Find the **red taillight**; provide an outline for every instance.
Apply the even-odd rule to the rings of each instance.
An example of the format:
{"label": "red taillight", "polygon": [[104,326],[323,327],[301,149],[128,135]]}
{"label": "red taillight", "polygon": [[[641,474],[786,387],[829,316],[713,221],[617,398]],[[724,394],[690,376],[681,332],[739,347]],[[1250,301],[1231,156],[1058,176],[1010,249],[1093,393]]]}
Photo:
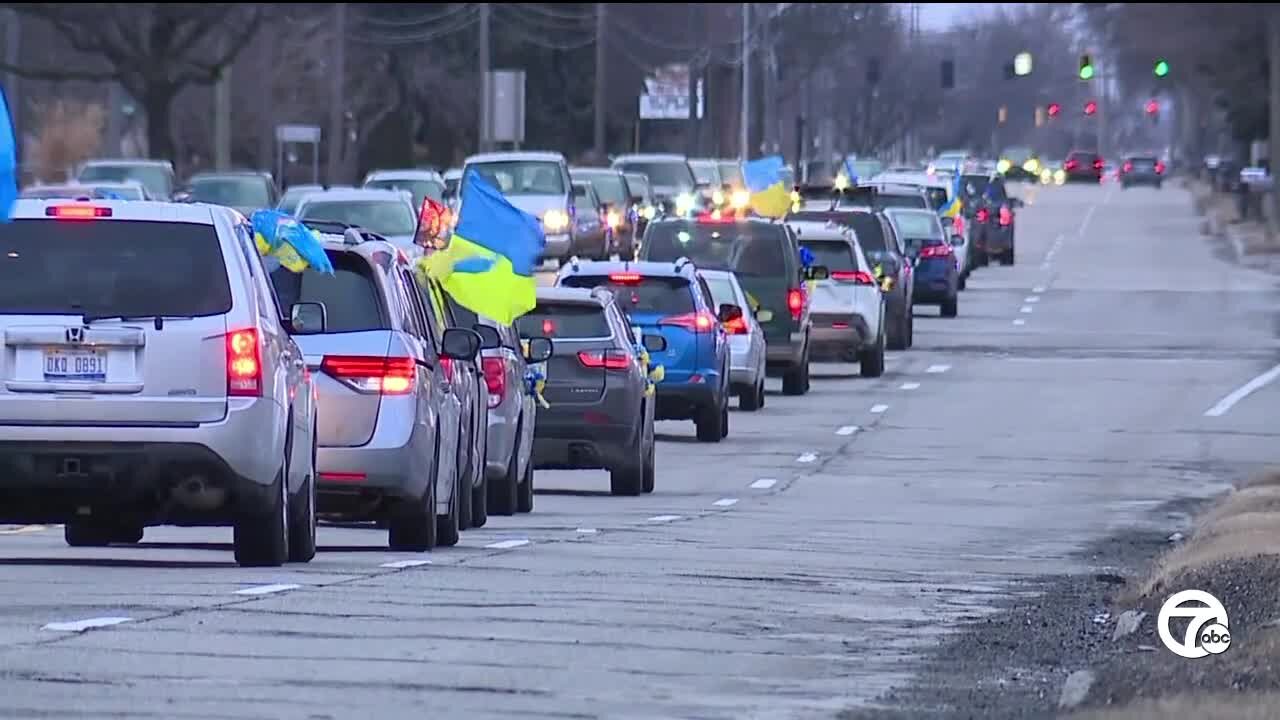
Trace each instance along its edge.
{"label": "red taillight", "polygon": [[630,365],[630,358],[624,353],[617,350],[590,350],[578,352],[578,358],[580,363],[587,368],[611,370],[626,370]]}
{"label": "red taillight", "polygon": [[940,245],[926,246],[921,249],[919,257],[923,258],[938,258],[951,257],[953,254],[952,248],[948,245]]}
{"label": "red taillight", "polygon": [[416,376],[416,362],[410,357],[333,356],[324,356],[321,366],[322,371],[358,391],[367,394],[398,395],[410,394],[414,388]]}
{"label": "red taillight", "polygon": [[1101,159],[1095,159],[1093,163],[1094,169],[1099,170],[1103,169],[1104,165],[1104,161]]}
{"label": "red taillight", "polygon": [[1165,170],[1165,166],[1163,162],[1157,162],[1155,165],[1155,172],[1162,175]]}
{"label": "red taillight", "polygon": [[976,222],[980,223],[984,223],[988,222],[990,218],[990,214],[989,210],[985,208],[982,208],[976,211],[975,218]]}
{"label": "red taillight", "polygon": [[260,348],[257,329],[247,329],[230,333],[226,337],[227,383],[227,396],[232,397],[261,397],[263,388]]}
{"label": "red taillight", "polygon": [[60,205],[46,207],[46,216],[61,219],[89,220],[100,218],[112,217],[112,208],[83,205]]}
{"label": "red taillight", "polygon": [[715,318],[707,312],[697,312],[663,318],[658,325],[677,326],[698,333],[710,332],[715,324]]}
{"label": "red taillight", "polygon": [[555,324],[553,320],[549,319],[544,319],[542,323],[542,331],[544,335],[551,335],[555,330]]}
{"label": "red taillight", "polygon": [[999,219],[998,221],[1001,226],[1007,226],[1012,224],[1013,218],[1012,212],[1010,210],[1007,206],[1001,206],[999,213]]}
{"label": "red taillight", "polygon": [[1078,162],[1075,160],[1068,160],[1065,165],[1065,169],[1069,171],[1069,170],[1073,170],[1078,166]]}
{"label": "red taillight", "polygon": [[858,270],[860,271],[835,271],[830,273],[830,278],[837,281],[846,282],[853,282],[859,285],[875,285],[874,277],[869,272]]}
{"label": "red taillight", "polygon": [[744,317],[737,317],[723,324],[727,333],[731,335],[746,334],[748,333],[748,327]]}
{"label": "red taillight", "polygon": [[1133,166],[1132,162],[1127,161],[1123,164],[1122,169],[1122,173],[1128,173],[1133,170]]}
{"label": "red taillight", "polygon": [[494,357],[484,357],[482,361],[483,372],[489,396],[488,405],[490,409],[497,407],[505,399],[506,387],[506,371],[504,359]]}
{"label": "red taillight", "polygon": [[320,482],[336,482],[361,483],[365,481],[367,477],[365,473],[349,472],[318,472]]}
{"label": "red taillight", "polygon": [[800,289],[794,288],[788,290],[787,299],[787,306],[794,320],[799,320],[801,316],[806,300],[804,292]]}
{"label": "red taillight", "polygon": [[637,273],[610,273],[609,278],[610,282],[621,284],[635,284],[641,282],[642,276]]}
{"label": "red taillight", "polygon": [[696,217],[696,221],[700,223],[720,224],[737,222],[737,218],[732,213],[728,214],[722,214],[718,211],[712,211],[714,212],[701,214]]}

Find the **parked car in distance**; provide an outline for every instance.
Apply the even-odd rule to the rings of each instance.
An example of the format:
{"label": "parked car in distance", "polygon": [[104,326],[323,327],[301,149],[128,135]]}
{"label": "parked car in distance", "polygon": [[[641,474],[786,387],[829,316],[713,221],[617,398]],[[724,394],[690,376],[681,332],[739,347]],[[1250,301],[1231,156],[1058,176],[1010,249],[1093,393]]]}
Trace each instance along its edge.
{"label": "parked car in distance", "polygon": [[[562,154],[557,152],[533,152],[520,151],[473,155],[467,158],[463,168],[461,182],[464,186],[470,173],[474,171],[502,193],[511,204],[542,221],[546,242],[542,258],[568,259],[577,245],[575,237],[573,188],[567,162]],[[463,190],[461,185],[458,190],[459,198]]]}
{"label": "parked car in distance", "polygon": [[183,188],[174,194],[174,199],[183,202],[196,202],[220,205],[233,208],[247,216],[258,210],[274,207],[277,201],[275,183],[270,173],[251,171],[217,172],[199,173],[189,178]]}
{"label": "parked car in distance", "polygon": [[80,184],[93,184],[99,182],[114,182],[137,181],[147,188],[149,196],[157,200],[168,200],[172,198],[176,183],[174,169],[170,162],[163,160],[109,159],[94,159],[86,162],[81,166],[76,176],[76,182]]}
{"label": "parked car in distance", "polygon": [[362,187],[371,189],[400,190],[408,192],[412,195],[412,203],[415,208],[421,208],[425,199],[429,197],[438,202],[445,202],[446,184],[444,178],[435,170],[415,169],[385,169],[372,171],[366,175]]}

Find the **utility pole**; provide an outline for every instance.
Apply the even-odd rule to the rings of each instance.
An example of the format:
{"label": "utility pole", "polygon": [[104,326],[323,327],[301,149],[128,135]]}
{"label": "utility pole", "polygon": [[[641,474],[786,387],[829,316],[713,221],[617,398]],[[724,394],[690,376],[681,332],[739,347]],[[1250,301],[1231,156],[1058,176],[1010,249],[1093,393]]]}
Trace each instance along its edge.
{"label": "utility pole", "polygon": [[744,1],[741,5],[742,25],[741,49],[742,79],[741,106],[740,137],[739,152],[740,160],[744,162],[748,160],[750,151],[749,146],[749,125],[751,113],[751,102],[750,85],[751,81],[750,68],[751,51],[749,45],[750,19],[750,4]]}
{"label": "utility pole", "polygon": [[605,36],[606,22],[606,3],[598,2],[596,6],[596,31],[594,121],[594,150],[597,157],[597,162],[603,162],[606,158],[606,128],[605,124],[606,70]]}
{"label": "utility pole", "polygon": [[327,178],[330,185],[339,184],[341,180],[345,121],[345,87],[347,3],[335,3],[334,8],[334,26],[335,32],[332,62],[330,69],[330,110],[327,167]]}
{"label": "utility pole", "polygon": [[[230,63],[220,70],[219,76],[214,88],[215,96],[215,125],[214,129],[215,141],[215,168],[219,170],[226,170],[230,168],[231,162],[231,79],[232,69]],[[224,46],[230,41],[225,39],[221,42]]]}
{"label": "utility pole", "polygon": [[478,62],[480,77],[480,91],[478,146],[481,152],[488,150],[491,130],[490,45],[490,3],[480,3],[479,12],[479,35]]}
{"label": "utility pole", "polygon": [[[698,54],[696,50],[691,53],[688,62],[688,120],[686,141],[687,145],[686,156],[695,157],[698,153],[698,133],[699,125],[697,115]],[[688,6],[690,37],[697,37],[696,31],[700,27],[698,9],[700,5],[691,2]]]}
{"label": "utility pole", "polygon": [[774,102],[776,62],[772,31],[773,21],[781,12],[779,3],[773,3],[769,11],[770,15],[762,30],[762,101],[762,130],[761,135],[765,155],[780,153],[778,141],[779,123]]}

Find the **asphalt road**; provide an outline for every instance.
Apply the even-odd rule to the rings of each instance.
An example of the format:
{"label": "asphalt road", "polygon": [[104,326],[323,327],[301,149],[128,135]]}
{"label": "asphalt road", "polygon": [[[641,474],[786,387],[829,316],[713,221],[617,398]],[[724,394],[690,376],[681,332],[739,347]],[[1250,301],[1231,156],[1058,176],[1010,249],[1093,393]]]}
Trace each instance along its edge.
{"label": "asphalt road", "polygon": [[[962,296],[957,320],[920,309],[914,350],[891,354],[884,378],[864,381],[852,366],[822,366],[808,398],[782,397],[775,380],[763,413],[732,413],[730,438],[716,446],[694,443],[692,423],[661,424],[657,491],[639,498],[609,498],[603,472],[539,472],[535,511],[466,533],[460,546],[421,556],[388,553],[383,531],[322,527],[320,555],[309,565],[272,570],[239,569],[230,562],[230,530],[149,529],[141,546],[90,550],[65,548],[60,528],[0,528],[0,717],[261,718],[452,717],[830,717],[906,681],[947,632],[992,610],[1019,576],[1071,571],[1073,551],[1119,528],[1133,526],[1166,499],[1215,493],[1229,477],[1274,460],[1274,415],[1280,383],[1265,386],[1212,417],[1204,413],[1275,364],[1277,323],[1272,279],[1227,265],[1199,237],[1189,198],[1179,189],[1123,191],[1106,186],[1024,189],[1032,203],[1019,214],[1018,266],[980,269]],[[78,633],[76,622],[106,618],[129,621]],[[431,564],[392,568],[386,564],[427,559]]]}

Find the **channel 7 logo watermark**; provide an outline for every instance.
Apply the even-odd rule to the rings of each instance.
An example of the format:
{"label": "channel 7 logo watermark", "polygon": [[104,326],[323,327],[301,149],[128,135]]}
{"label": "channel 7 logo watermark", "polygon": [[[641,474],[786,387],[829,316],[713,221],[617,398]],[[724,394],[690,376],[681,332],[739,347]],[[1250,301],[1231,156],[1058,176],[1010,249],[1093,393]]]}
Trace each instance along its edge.
{"label": "channel 7 logo watermark", "polygon": [[[1169,650],[1184,658],[1196,659],[1224,652],[1230,645],[1229,621],[1224,607],[1218,599],[1207,592],[1198,590],[1185,590],[1172,595],[1162,606],[1158,616],[1157,627],[1160,638]],[[1184,637],[1175,639],[1171,631],[1170,623],[1173,618],[1189,618]]]}

